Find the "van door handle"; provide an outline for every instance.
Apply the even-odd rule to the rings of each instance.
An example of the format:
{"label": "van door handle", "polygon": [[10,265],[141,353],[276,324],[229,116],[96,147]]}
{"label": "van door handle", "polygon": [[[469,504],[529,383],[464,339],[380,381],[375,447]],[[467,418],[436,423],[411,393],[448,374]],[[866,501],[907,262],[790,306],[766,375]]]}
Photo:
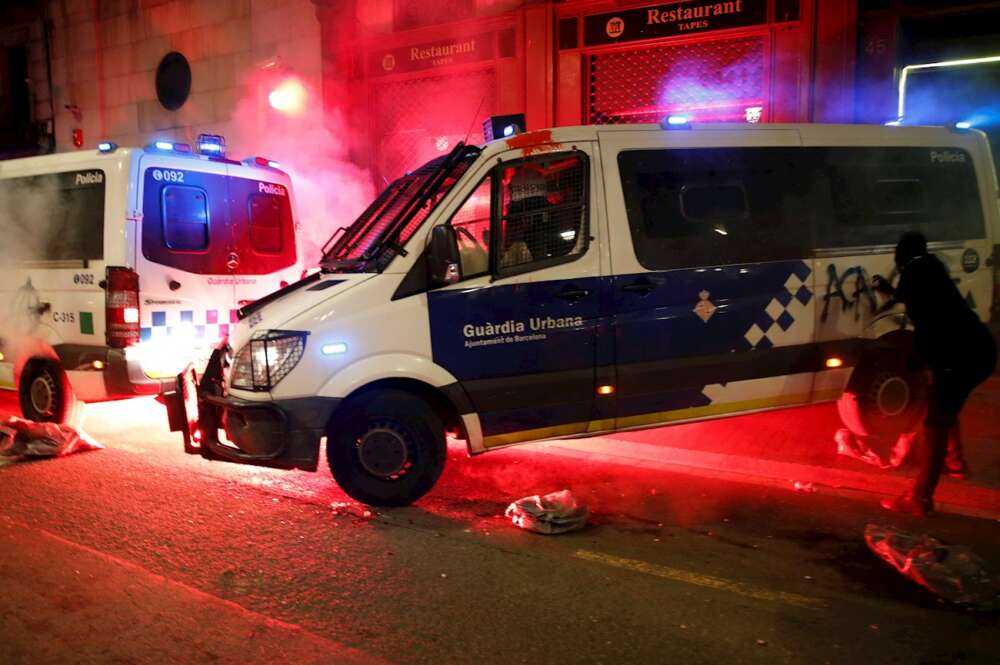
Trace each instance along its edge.
{"label": "van door handle", "polygon": [[622,287],[622,291],[644,295],[654,290],[657,286],[655,283],[647,279],[644,278]]}
{"label": "van door handle", "polygon": [[591,290],[587,289],[571,288],[567,288],[557,293],[556,297],[567,300],[574,301],[579,300],[590,295]]}

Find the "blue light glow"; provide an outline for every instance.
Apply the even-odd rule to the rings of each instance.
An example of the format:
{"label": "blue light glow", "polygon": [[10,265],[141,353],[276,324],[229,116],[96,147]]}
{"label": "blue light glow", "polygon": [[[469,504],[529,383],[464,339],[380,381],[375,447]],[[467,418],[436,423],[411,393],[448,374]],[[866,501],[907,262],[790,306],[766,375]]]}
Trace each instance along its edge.
{"label": "blue light glow", "polygon": [[324,355],[337,355],[346,353],[347,349],[346,343],[336,343],[326,344],[321,347],[321,350]]}
{"label": "blue light glow", "polygon": [[954,123],[957,129],[969,129],[972,127],[972,123],[968,121],[962,121]]}
{"label": "blue light glow", "polygon": [[153,144],[157,149],[170,151],[174,149],[174,145],[172,142],[164,141],[157,141]]}
{"label": "blue light glow", "polygon": [[205,152],[220,153],[222,152],[222,146],[214,143],[199,143],[199,151],[205,153]]}
{"label": "blue light glow", "polygon": [[672,115],[667,117],[667,123],[670,125],[677,126],[687,124],[689,120],[688,116],[684,115]]}
{"label": "blue light glow", "polygon": [[508,137],[514,134],[516,130],[516,126],[512,124],[508,124],[503,129],[503,136]]}
{"label": "blue light glow", "polygon": [[268,159],[267,164],[270,168],[279,169],[281,168],[279,162],[273,160],[269,160]]}
{"label": "blue light glow", "polygon": [[117,148],[117,144],[110,142],[99,142],[98,147],[99,152],[113,152]]}

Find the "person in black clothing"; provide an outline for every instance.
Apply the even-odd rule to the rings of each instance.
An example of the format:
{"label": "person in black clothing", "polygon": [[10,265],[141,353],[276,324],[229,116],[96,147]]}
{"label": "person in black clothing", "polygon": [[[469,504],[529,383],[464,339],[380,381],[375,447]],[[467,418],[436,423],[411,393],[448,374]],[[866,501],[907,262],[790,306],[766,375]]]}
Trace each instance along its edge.
{"label": "person in black clothing", "polygon": [[[933,510],[933,496],[949,452],[949,433],[957,435],[958,416],[971,391],[993,373],[997,360],[996,345],[988,329],[964,300],[946,268],[938,258],[928,253],[926,237],[916,232],[907,232],[900,238],[895,251],[895,262],[900,275],[898,286],[894,288],[878,274],[873,279],[873,287],[905,305],[907,314],[915,329],[915,357],[910,361],[913,367],[926,366],[931,372],[927,414],[924,423],[925,456],[911,491],[895,499],[882,501],[882,506],[890,510],[922,515]],[[960,448],[954,448],[960,464]]]}

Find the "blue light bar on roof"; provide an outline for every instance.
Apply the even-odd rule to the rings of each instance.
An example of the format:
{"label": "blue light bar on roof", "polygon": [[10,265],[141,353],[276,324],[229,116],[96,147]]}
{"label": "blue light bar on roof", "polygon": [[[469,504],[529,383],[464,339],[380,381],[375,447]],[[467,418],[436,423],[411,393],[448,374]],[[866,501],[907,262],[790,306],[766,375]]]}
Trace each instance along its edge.
{"label": "blue light bar on roof", "polygon": [[159,140],[154,142],[154,147],[159,150],[170,151],[174,150],[174,143],[172,142]]}
{"label": "blue light bar on roof", "polygon": [[110,153],[115,151],[118,146],[115,142],[105,141],[98,143],[98,151],[102,153]]}
{"label": "blue light bar on roof", "polygon": [[224,156],[226,151],[225,140],[221,135],[205,134],[199,134],[197,142],[199,153],[210,155]]}

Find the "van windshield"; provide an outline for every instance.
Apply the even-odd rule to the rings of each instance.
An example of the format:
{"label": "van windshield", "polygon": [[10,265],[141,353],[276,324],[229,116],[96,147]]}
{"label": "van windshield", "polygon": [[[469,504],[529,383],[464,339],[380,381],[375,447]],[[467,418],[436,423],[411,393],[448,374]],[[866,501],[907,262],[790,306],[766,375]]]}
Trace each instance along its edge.
{"label": "van windshield", "polygon": [[325,246],[321,265],[325,270],[333,272],[353,272],[382,271],[402,249],[441,199],[451,190],[479,154],[480,148],[459,143],[449,154],[435,159],[392,182],[350,226],[334,234]]}

